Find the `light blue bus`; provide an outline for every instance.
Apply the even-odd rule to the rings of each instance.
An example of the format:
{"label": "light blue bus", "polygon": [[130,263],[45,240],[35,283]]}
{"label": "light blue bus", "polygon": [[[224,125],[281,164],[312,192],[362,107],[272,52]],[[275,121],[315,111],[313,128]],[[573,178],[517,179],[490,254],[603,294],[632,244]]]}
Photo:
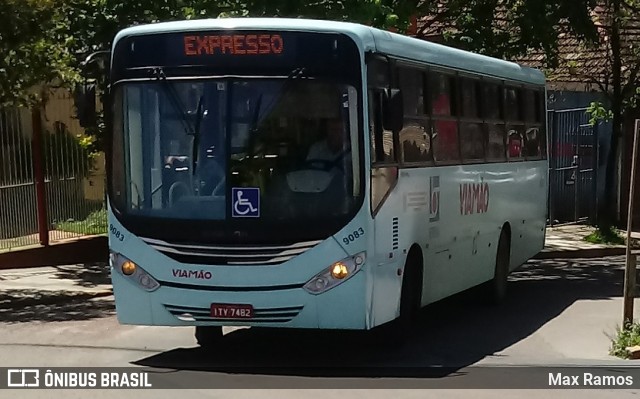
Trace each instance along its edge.
{"label": "light blue bus", "polygon": [[129,325],[195,326],[197,343],[206,347],[218,344],[224,326],[251,326],[366,330],[383,325],[409,326],[421,307],[484,282],[496,300],[505,296],[508,273],[541,250],[544,242],[548,183],[544,77],[541,71],[356,24],[298,19],[245,19],[187,20],[133,27],[117,33],[111,53],[108,121],[111,134],[108,159],[110,244],[112,275],[118,320]]}

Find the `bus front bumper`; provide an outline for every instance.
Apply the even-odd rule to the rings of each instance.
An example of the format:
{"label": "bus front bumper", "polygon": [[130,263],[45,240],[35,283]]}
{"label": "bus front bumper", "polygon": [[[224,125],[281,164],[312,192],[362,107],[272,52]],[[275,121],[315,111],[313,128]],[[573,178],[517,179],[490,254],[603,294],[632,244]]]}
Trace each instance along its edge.
{"label": "bus front bumper", "polygon": [[[271,290],[261,287],[251,291],[251,287],[244,287],[241,291],[176,288],[162,285],[154,292],[147,292],[134,285],[119,273],[112,270],[112,276],[116,306],[117,317],[120,323],[138,325],[179,326],[241,326],[289,328],[350,329],[370,329],[370,308],[366,293],[366,277],[365,270],[361,270],[346,281],[321,294],[314,295],[301,288],[279,289]],[[253,306],[253,317],[240,319],[212,317],[211,304],[248,305]]]}

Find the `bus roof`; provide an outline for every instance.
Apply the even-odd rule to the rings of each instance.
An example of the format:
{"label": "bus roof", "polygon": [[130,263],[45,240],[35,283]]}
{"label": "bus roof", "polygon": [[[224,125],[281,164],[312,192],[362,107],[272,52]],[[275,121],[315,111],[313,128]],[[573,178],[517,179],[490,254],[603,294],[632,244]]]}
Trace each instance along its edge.
{"label": "bus roof", "polygon": [[346,34],[354,39],[364,52],[377,52],[403,59],[416,61],[472,73],[477,73],[501,79],[512,80],[539,85],[545,85],[545,77],[541,71],[503,60],[473,53],[422,40],[353,23],[322,20],[278,18],[222,18],[218,19],[199,19],[140,25],[124,29],[115,36],[114,45],[124,37],[141,35],[188,31],[199,31],[221,29],[239,29],[292,30],[341,33]]}

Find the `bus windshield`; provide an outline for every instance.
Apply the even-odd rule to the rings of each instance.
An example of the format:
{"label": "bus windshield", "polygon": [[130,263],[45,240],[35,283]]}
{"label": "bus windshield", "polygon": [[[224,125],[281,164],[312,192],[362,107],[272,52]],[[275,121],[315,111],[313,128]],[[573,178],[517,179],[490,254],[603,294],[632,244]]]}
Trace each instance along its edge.
{"label": "bus windshield", "polygon": [[156,80],[122,83],[116,86],[114,100],[114,152],[121,161],[121,173],[115,173],[113,195],[124,214],[161,218],[222,221],[253,220],[262,224],[271,221],[319,221],[325,218],[344,216],[353,212],[362,195],[359,167],[357,124],[357,91],[353,86],[321,79],[298,78],[291,75],[287,78],[235,78]]}

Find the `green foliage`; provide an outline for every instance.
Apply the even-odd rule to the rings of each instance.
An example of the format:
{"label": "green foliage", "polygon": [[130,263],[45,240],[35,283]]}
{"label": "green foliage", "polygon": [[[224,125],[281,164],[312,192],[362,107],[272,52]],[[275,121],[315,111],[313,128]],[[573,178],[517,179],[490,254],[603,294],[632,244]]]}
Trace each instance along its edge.
{"label": "green foliage", "polygon": [[25,105],[42,99],[42,92],[33,89],[42,83],[59,84],[63,82],[71,83],[79,78],[77,72],[73,67],[73,55],[67,45],[64,28],[65,17],[61,12],[62,0],[0,0],[0,34],[0,106],[11,105]]}
{"label": "green foliage", "polygon": [[447,9],[440,18],[446,25],[456,27],[445,34],[446,43],[488,55],[507,59],[526,55],[531,49],[544,50],[546,56],[544,61],[545,67],[554,67],[558,65],[558,26],[565,21],[569,31],[579,38],[595,43],[597,36],[597,31],[590,13],[596,5],[596,0],[559,1],[555,0],[522,0],[518,1],[502,0],[449,0],[445,2]]}
{"label": "green foliage", "polygon": [[608,227],[603,229],[598,228],[595,231],[584,238],[585,241],[596,244],[604,244],[625,245],[625,239],[619,235],[619,234],[613,227]]}
{"label": "green foliage", "polygon": [[612,345],[610,351],[610,355],[625,359],[629,359],[629,354],[626,348],[638,345],[640,345],[640,323],[636,322],[628,325],[624,329],[618,328],[616,336],[612,340]]}
{"label": "green foliage", "polygon": [[81,137],[76,137],[71,134],[64,128],[55,132],[45,132],[42,136],[42,142],[45,171],[45,176],[52,179],[57,178],[73,177],[80,178],[87,176],[92,166],[93,158],[90,153],[83,145]]}
{"label": "green foliage", "polygon": [[106,234],[107,232],[107,216],[106,209],[100,209],[89,214],[85,220],[79,221],[68,221],[57,224],[55,228],[57,230],[87,235]]}
{"label": "green foliage", "polygon": [[613,118],[613,114],[611,110],[605,107],[602,102],[591,102],[589,106],[586,111],[590,118],[589,123],[592,127],[601,122],[610,122]]}
{"label": "green foliage", "polygon": [[[94,51],[109,49],[115,35],[119,30],[132,25],[184,19],[238,17],[300,17],[358,22],[371,26],[403,32],[409,27],[412,16],[435,16],[436,21],[455,28],[443,31],[446,43],[497,57],[509,58],[525,54],[531,49],[543,49],[547,55],[547,66],[557,65],[558,26],[560,21],[569,21],[569,30],[581,38],[595,40],[597,32],[590,14],[597,0],[442,0],[442,8],[436,1],[404,0],[136,0],[0,0],[3,11],[0,18],[0,104],[19,104],[42,99],[42,94],[31,89],[39,84],[72,85],[79,81],[82,61]],[[104,138],[104,124],[101,117],[99,126],[88,131],[96,140],[84,143],[91,153],[102,147]],[[105,74],[92,65],[81,71],[96,78],[103,94],[106,87]]]}

